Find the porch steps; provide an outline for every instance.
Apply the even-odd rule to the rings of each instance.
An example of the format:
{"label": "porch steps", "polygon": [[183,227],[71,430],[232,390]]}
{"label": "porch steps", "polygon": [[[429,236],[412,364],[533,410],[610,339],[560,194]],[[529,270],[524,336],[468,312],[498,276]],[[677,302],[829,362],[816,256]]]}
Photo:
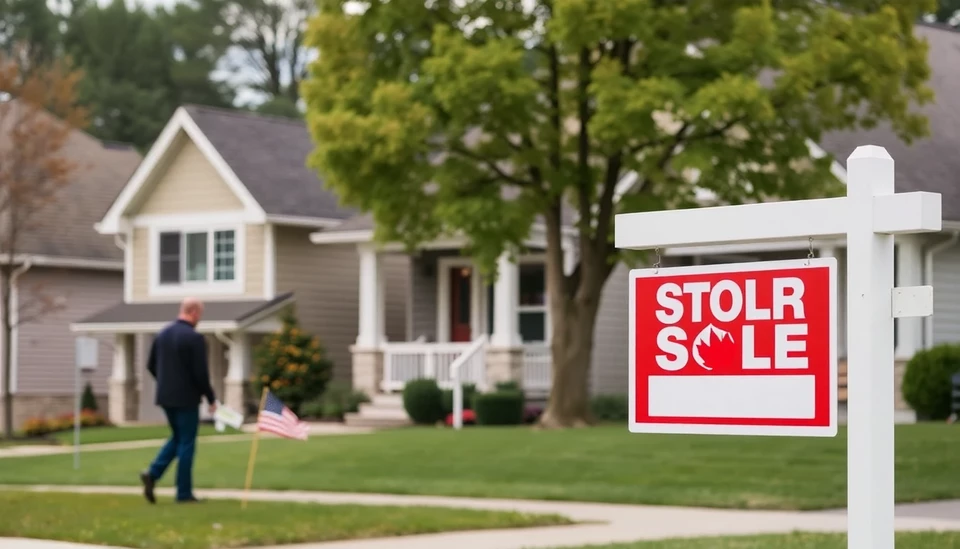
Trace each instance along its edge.
{"label": "porch steps", "polygon": [[345,424],[350,427],[385,428],[402,427],[412,425],[403,407],[402,396],[398,394],[379,394],[372,397],[372,402],[361,405],[358,413],[346,414],[345,419]]}

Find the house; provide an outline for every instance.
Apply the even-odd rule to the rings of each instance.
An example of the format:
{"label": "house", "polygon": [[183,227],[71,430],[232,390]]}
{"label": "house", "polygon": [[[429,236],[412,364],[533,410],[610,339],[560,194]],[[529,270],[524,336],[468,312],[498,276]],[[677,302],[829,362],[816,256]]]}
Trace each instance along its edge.
{"label": "house", "polygon": [[[278,314],[293,304],[303,329],[320,337],[340,379],[350,380],[350,346],[356,341],[359,256],[355,246],[334,246],[322,253],[308,240],[311,232],[338,225],[355,213],[339,206],[338,200],[304,164],[312,144],[303,122],[225,110],[188,106],[178,109],[95,228],[101,235],[116,239],[123,249],[123,286],[115,301],[73,323],[73,331],[111,338],[114,349],[109,385],[111,420],[117,423],[163,420],[153,401],[153,379],[145,371],[145,355],[154,333],[175,318],[180,299],[191,295],[206,301],[205,316],[197,329],[206,336],[214,387],[220,399],[237,410],[244,410],[246,382],[251,374],[252,353],[261,336],[279,329]],[[384,262],[385,285],[395,296],[384,304],[383,330],[388,337],[402,338],[405,318],[403,288],[407,287],[408,261],[399,256]]]}
{"label": "house", "polygon": [[[75,167],[70,183],[59,190],[52,200],[30,216],[17,239],[13,259],[18,266],[15,271],[11,297],[14,326],[11,343],[11,388],[15,428],[20,427],[27,418],[70,412],[74,409],[75,335],[69,329],[70,323],[87,316],[121,297],[123,290],[123,256],[112,237],[98,235],[91,227],[120,190],[140,160],[140,155],[132,147],[101,141],[79,130],[73,130],[61,152]],[[109,345],[100,345],[99,367],[87,378],[99,400],[105,405],[111,352]],[[9,133],[0,130],[0,146],[9,146]],[[0,108],[17,108],[14,101],[9,101]]]}

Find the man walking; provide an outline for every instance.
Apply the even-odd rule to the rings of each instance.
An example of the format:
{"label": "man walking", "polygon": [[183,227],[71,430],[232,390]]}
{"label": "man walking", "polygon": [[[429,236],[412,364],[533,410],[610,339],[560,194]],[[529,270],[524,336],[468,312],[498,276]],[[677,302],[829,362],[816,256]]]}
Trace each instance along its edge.
{"label": "man walking", "polygon": [[154,487],[175,457],[178,461],[176,481],[176,502],[181,503],[198,503],[192,492],[192,469],[199,423],[199,408],[202,396],[206,398],[211,414],[216,410],[216,398],[210,382],[205,339],[195,329],[203,314],[203,304],[195,298],[185,298],[181,304],[178,319],[163,329],[156,337],[151,347],[147,368],[156,381],[156,404],[164,410],[171,430],[171,437],[161,449],[147,471],[140,473],[140,479],[144,487],[144,496],[151,503],[155,503]]}

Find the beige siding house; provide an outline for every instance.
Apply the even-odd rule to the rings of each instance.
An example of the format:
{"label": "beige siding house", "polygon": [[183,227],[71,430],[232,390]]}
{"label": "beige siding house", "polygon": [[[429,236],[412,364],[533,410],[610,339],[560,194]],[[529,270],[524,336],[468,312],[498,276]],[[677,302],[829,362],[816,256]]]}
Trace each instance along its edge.
{"label": "beige siding house", "polygon": [[[250,407],[247,382],[252,372],[252,350],[261,336],[279,328],[278,313],[293,304],[304,329],[319,336],[335,366],[335,376],[350,380],[350,348],[356,341],[359,257],[356,247],[334,246],[322,251],[310,242],[311,232],[338,224],[355,213],[343,207],[304,162],[313,145],[302,122],[188,105],[178,110],[96,227],[100,234],[115,238],[123,249],[123,291],[111,305],[92,312],[71,326],[75,332],[111,338],[114,349],[109,378],[111,419],[118,423],[163,419],[153,402],[154,381],[145,371],[145,355],[154,333],[176,317],[178,302],[187,295],[201,298],[208,304],[198,330],[206,335],[214,387],[220,400],[239,410]],[[387,304],[386,333],[399,337],[405,331],[404,301],[395,298]],[[407,288],[407,259],[398,256],[385,263],[391,290]]]}
{"label": "beige siding house", "polygon": [[[73,131],[62,153],[76,166],[70,183],[59,190],[51,202],[35,213],[21,229],[14,256],[17,267],[11,296],[15,326],[12,336],[11,391],[13,400],[14,428],[20,428],[29,417],[49,417],[72,411],[74,406],[75,335],[70,330],[69,325],[107,306],[123,296],[123,254],[111,237],[97,234],[92,227],[119,192],[141,159],[140,155],[130,146],[102,142],[81,131]],[[99,349],[99,367],[87,378],[99,400],[106,404],[112,340],[104,339]],[[10,145],[6,132],[0,131],[0,148]],[[19,108],[15,101],[0,102],[0,109]]]}

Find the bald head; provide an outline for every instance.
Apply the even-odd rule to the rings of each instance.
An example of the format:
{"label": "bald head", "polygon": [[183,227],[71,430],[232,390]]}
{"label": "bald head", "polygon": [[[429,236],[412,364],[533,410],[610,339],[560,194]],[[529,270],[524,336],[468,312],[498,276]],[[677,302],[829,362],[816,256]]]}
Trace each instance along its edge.
{"label": "bald head", "polygon": [[195,326],[197,325],[201,318],[203,311],[203,304],[198,298],[188,297],[183,299],[180,306],[179,315],[179,319],[186,321]]}

